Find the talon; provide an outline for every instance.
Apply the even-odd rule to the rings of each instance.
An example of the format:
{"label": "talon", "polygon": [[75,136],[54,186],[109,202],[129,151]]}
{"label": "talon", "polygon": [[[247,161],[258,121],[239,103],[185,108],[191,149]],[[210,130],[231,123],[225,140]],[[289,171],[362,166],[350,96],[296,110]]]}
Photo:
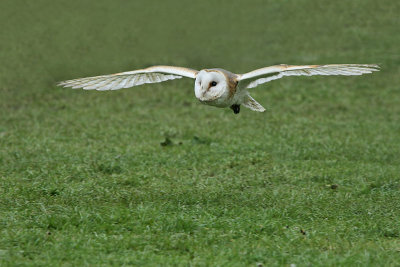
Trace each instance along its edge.
{"label": "talon", "polygon": [[230,107],[233,111],[235,113],[233,114],[238,114],[240,111],[240,105],[235,104]]}

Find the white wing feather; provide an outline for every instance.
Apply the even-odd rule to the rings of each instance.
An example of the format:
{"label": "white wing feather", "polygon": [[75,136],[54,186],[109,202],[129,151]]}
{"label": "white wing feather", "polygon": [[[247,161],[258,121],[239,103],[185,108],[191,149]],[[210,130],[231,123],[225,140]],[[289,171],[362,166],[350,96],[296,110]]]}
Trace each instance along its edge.
{"label": "white wing feather", "polygon": [[114,90],[136,86],[148,83],[157,83],[169,80],[178,79],[183,77],[187,77],[195,79],[198,72],[199,71],[187,68],[170,66],[155,66],[144,69],[107,75],[91,77],[63,81],[58,83],[59,86],[75,88],[82,88],[88,90]]}
{"label": "white wing feather", "polygon": [[[360,75],[374,72],[375,71],[379,71],[379,66],[371,64],[370,65],[362,64],[332,64],[330,65],[306,65],[302,66],[284,65],[280,65],[272,66],[255,70],[248,73],[243,74],[239,75],[239,81],[244,81],[240,83],[245,85],[246,88],[253,88],[261,84],[274,80],[279,79],[285,76],[301,76],[324,75],[344,75],[348,76],[353,75]],[[278,73],[275,75],[267,77],[262,77],[273,73]]]}

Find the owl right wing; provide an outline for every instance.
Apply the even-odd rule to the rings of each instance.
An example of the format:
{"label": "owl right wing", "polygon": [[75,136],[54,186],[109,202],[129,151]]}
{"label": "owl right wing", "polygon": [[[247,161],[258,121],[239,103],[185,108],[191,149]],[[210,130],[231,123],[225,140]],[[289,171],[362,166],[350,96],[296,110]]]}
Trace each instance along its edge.
{"label": "owl right wing", "polygon": [[56,85],[66,87],[70,87],[74,89],[78,88],[82,88],[86,90],[114,90],[136,86],[148,83],[157,83],[169,80],[178,79],[185,77],[195,79],[198,72],[197,70],[182,67],[168,66],[153,66],[148,68],[137,70],[113,74],[69,80],[60,82]]}
{"label": "owl right wing", "polygon": [[244,74],[240,74],[238,79],[240,82],[240,84],[246,88],[253,88],[261,84],[287,76],[302,76],[325,75],[343,75],[347,76],[354,75],[360,75],[374,72],[375,71],[379,71],[379,66],[372,64],[332,64],[328,65],[278,65],[267,67],[255,70]]}

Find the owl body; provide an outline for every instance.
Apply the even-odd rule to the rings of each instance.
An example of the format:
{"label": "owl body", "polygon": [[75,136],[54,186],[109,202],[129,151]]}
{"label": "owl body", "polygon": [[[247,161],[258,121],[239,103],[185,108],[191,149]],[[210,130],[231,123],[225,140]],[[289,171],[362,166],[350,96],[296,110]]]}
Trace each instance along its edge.
{"label": "owl body", "polygon": [[218,107],[229,107],[235,104],[239,104],[240,100],[238,92],[238,82],[236,79],[237,75],[225,70],[221,69],[202,69],[198,74],[195,81],[195,85],[194,89],[196,98],[202,103],[205,104]]}
{"label": "owl body", "polygon": [[201,103],[222,108],[231,107],[237,115],[240,110],[240,104],[255,111],[264,112],[265,108],[263,107],[251,97],[246,88],[246,83],[244,83],[242,87],[239,81],[240,76],[223,69],[216,68],[212,69],[203,69],[197,74],[195,82],[195,96]]}

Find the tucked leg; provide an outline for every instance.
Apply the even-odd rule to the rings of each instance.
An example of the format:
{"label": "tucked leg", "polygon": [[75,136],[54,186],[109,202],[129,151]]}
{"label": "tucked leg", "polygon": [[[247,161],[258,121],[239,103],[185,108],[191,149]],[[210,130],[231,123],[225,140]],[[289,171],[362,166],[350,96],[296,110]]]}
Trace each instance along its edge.
{"label": "tucked leg", "polygon": [[240,105],[235,104],[230,107],[233,111],[236,115],[237,114],[240,112]]}

